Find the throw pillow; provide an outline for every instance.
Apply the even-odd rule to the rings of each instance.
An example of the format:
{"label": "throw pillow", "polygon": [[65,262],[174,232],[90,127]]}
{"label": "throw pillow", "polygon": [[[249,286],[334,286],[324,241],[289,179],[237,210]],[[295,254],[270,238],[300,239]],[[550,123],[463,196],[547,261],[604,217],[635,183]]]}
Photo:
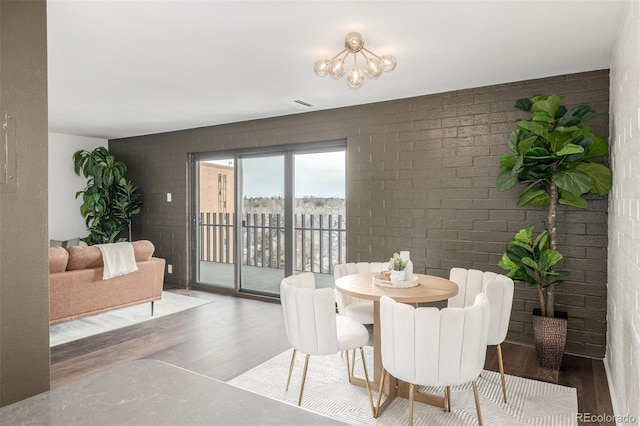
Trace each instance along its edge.
{"label": "throw pillow", "polygon": [[50,247],[49,250],[49,273],[53,273],[64,272],[66,269],[69,257],[69,253],[62,247]]}
{"label": "throw pillow", "polygon": [[50,247],[62,247],[64,242],[65,241],[57,240],[50,240]]}
{"label": "throw pillow", "polygon": [[79,238],[75,238],[64,241],[60,240],[50,240],[50,247],[60,247],[67,248],[73,246],[87,246],[85,242],[83,241],[78,237]]}

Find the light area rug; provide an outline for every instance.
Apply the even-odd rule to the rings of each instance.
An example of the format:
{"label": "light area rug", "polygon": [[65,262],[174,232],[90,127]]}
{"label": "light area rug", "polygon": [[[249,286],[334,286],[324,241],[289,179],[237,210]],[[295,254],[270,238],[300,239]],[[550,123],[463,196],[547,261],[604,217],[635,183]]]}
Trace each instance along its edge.
{"label": "light area rug", "polygon": [[[577,425],[577,389],[506,375],[509,403],[503,404],[499,373],[484,370],[477,382],[484,425],[517,426],[521,425],[552,426]],[[365,388],[348,384],[345,360],[338,354],[329,356],[311,356],[304,391],[302,407],[354,425],[408,425],[409,404],[407,399],[397,397],[378,419],[373,418]],[[297,406],[304,361],[304,354],[297,354],[289,392],[284,392],[292,351],[288,350],[253,369],[229,381],[232,385]],[[446,413],[440,408],[417,402],[414,403],[414,425],[478,425],[472,386],[469,384],[452,388],[452,408],[450,413]],[[419,387],[420,391],[442,395],[445,388]],[[372,347],[365,347],[369,371],[372,371]],[[356,361],[356,375],[363,376],[359,354]],[[374,393],[374,405],[377,401],[377,389]]]}
{"label": "light area rug", "polygon": [[51,347],[93,335],[139,323],[200,306],[213,301],[178,294],[171,292],[163,291],[161,300],[155,301],[154,306],[154,313],[152,317],[150,303],[146,303],[103,313],[57,324],[50,326],[50,343]]}

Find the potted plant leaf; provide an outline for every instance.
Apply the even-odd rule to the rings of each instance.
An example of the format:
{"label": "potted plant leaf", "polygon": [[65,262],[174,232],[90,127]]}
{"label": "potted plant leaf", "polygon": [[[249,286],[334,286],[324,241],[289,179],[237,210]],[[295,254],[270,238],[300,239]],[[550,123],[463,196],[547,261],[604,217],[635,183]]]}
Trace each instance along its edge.
{"label": "potted plant leaf", "polygon": [[561,277],[568,276],[570,271],[562,270],[554,270],[554,268],[563,257],[557,250],[550,248],[549,232],[545,230],[536,236],[534,232],[534,224],[529,227],[519,230],[511,240],[506,252],[502,256],[499,266],[508,271],[506,275],[516,281],[527,283],[531,287],[536,288],[541,308],[534,311],[534,316],[533,320],[536,345],[540,365],[551,368],[559,369],[562,359],[566,339],[567,323],[566,314],[561,317],[548,316],[546,310],[545,292],[562,281]]}
{"label": "potted plant leaf", "polygon": [[83,202],[80,207],[81,214],[85,221],[90,235],[83,239],[88,245],[109,243],[124,240],[124,238],[118,238],[122,231],[128,230],[129,241],[131,238],[131,218],[140,212],[141,202],[137,187],[125,178],[126,166],[123,162],[119,161],[105,147],[98,147],[92,151],[80,150],[73,154],[74,171],[77,175],[82,174],[87,180],[87,184],[84,190],[76,193],[76,198],[82,195]]}
{"label": "potted plant leaf", "polygon": [[[556,218],[559,204],[584,209],[588,207],[587,201],[583,196],[589,193],[606,196],[612,187],[611,170],[598,160],[609,152],[606,139],[593,133],[585,122],[597,115],[593,107],[586,105],[579,105],[568,109],[561,104],[563,97],[556,95],[535,95],[530,99],[526,98],[517,100],[515,107],[532,115],[528,120],[521,119],[516,121],[516,129],[509,134],[508,143],[512,153],[500,156],[500,173],[497,179],[497,190],[504,191],[519,183],[524,185],[518,196],[517,206],[547,206],[547,229],[548,249],[554,251],[553,258],[558,258]],[[552,280],[538,285],[542,318],[555,318],[554,295],[554,286],[562,281]],[[524,276],[513,272],[515,280],[533,284]],[[513,265],[504,263],[509,271],[513,271]],[[511,243],[517,245],[523,243],[514,238]],[[551,272],[557,262],[549,266]],[[532,242],[535,247],[537,236]],[[551,333],[546,326],[545,333]],[[516,263],[507,253],[507,257]],[[548,259],[541,266],[546,266]]]}
{"label": "potted plant leaf", "polygon": [[390,258],[388,266],[390,273],[390,281],[395,284],[402,280],[404,280],[405,276],[405,269],[407,265],[408,261],[404,260],[398,253],[394,253],[392,258]]}

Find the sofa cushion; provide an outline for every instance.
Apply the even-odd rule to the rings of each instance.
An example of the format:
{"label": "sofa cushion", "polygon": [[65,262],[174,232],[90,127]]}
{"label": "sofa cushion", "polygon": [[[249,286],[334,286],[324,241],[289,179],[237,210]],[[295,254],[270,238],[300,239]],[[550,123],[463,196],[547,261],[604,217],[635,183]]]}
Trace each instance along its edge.
{"label": "sofa cushion", "polygon": [[[66,247],[69,254],[69,259],[67,265],[67,270],[74,270],[95,268],[103,266],[102,254],[99,248],[95,246],[71,246],[73,247]],[[131,243],[134,249],[135,262],[147,261],[151,258],[155,248],[153,244],[147,240],[140,240]]]}
{"label": "sofa cushion", "polygon": [[150,260],[154,252],[155,248],[151,242],[147,240],[141,240],[137,241],[134,241],[131,243],[134,249],[134,253],[136,262],[145,261]]}
{"label": "sofa cushion", "polygon": [[69,254],[69,260],[67,266],[67,270],[74,270],[95,268],[103,265],[102,255],[100,249],[94,246],[71,246],[66,249]]}
{"label": "sofa cushion", "polygon": [[61,247],[50,247],[49,250],[49,273],[53,273],[64,272],[66,269],[69,257],[67,250]]}

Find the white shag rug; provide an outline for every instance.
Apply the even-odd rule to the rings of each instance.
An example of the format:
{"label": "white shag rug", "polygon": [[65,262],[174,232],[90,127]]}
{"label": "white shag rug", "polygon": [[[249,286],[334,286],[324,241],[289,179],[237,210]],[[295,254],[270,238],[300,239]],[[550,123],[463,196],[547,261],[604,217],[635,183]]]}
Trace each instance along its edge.
{"label": "white shag rug", "polygon": [[[500,377],[500,373],[484,370],[477,382],[484,425],[520,426],[524,425],[577,426],[577,389],[543,382],[506,375],[508,403],[503,404]],[[407,399],[397,397],[378,419],[373,418],[365,388],[348,384],[345,361],[337,354],[329,356],[311,356],[305,385],[302,407],[354,425],[408,425],[409,404]],[[304,361],[304,354],[297,355],[288,393],[284,391],[292,353],[291,349],[227,382],[238,387],[295,405],[298,399]],[[469,384],[452,388],[452,408],[450,413],[446,413],[440,408],[418,402],[414,402],[414,425],[478,425],[472,386]],[[444,395],[444,388],[419,387],[420,391]],[[368,369],[372,371],[372,347],[365,347]],[[356,375],[363,377],[359,354],[356,359]],[[374,405],[377,401],[377,390],[373,390]]]}
{"label": "white shag rug", "polygon": [[213,301],[178,294],[171,292],[163,291],[161,300],[154,301],[154,313],[151,317],[151,307],[150,302],[78,319],[57,324],[50,326],[50,343],[51,347],[93,335],[120,328],[175,313],[212,302]]}

